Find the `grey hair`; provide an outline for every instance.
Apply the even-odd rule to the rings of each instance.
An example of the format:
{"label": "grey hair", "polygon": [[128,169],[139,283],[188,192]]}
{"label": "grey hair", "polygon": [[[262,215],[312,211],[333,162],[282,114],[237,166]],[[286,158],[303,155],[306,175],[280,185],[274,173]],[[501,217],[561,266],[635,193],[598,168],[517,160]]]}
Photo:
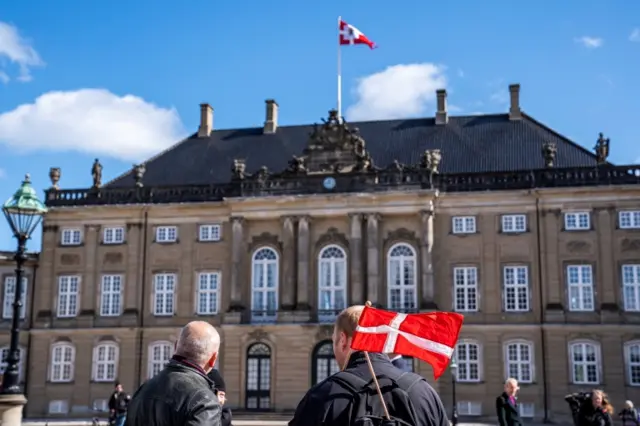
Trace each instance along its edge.
{"label": "grey hair", "polygon": [[202,321],[193,321],[182,328],[176,348],[176,354],[194,362],[201,366],[205,365],[211,358],[213,354],[219,352],[220,342],[220,337],[214,326]]}

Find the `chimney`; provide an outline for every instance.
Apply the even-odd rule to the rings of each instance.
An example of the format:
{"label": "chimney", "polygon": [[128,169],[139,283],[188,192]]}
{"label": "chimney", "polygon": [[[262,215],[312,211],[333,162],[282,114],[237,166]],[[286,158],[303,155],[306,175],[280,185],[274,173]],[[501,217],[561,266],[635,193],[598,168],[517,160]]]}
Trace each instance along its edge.
{"label": "chimney", "polygon": [[437,108],[435,121],[436,125],[442,125],[447,124],[448,120],[446,104],[446,100],[447,94],[445,89],[440,89],[436,91],[437,99]]}
{"label": "chimney", "polygon": [[213,129],[213,109],[208,103],[200,104],[200,124],[198,130],[198,137],[201,138],[210,136]]}
{"label": "chimney", "polygon": [[265,101],[266,105],[266,117],[263,130],[263,134],[272,134],[276,133],[277,128],[278,124],[278,105],[276,101],[272,99],[268,99]]}
{"label": "chimney", "polygon": [[511,120],[518,120],[522,119],[522,113],[520,107],[520,84],[509,84],[510,99],[510,103],[509,118]]}

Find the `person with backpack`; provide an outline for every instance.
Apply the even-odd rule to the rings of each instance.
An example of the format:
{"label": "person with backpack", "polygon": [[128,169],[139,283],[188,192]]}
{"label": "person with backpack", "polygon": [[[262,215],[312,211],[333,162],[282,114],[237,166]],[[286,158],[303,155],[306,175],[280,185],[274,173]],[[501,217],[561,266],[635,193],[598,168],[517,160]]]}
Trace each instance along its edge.
{"label": "person with backpack", "polygon": [[625,407],[618,415],[622,422],[623,426],[640,426],[640,415],[638,411],[634,406],[632,401],[628,400],[625,403]]}
{"label": "person with backpack", "polygon": [[385,409],[381,401],[364,352],[351,350],[351,341],[365,306],[351,306],[343,311],[337,316],[332,337],[334,353],[337,362],[343,369],[311,388],[300,402],[288,426],[379,426],[450,426],[441,398],[422,376],[396,368],[385,353],[368,353],[375,372],[390,419],[386,419]]}

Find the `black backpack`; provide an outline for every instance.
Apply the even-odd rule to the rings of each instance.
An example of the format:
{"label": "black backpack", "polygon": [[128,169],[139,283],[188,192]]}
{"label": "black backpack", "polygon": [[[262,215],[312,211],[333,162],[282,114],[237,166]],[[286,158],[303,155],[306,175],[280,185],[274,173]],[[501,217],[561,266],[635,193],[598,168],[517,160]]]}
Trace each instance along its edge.
{"label": "black backpack", "polygon": [[[391,420],[385,419],[384,410],[375,386],[373,379],[367,381],[348,371],[342,371],[331,378],[354,396],[350,420],[350,426],[419,426],[416,419],[415,409],[409,397],[408,392],[415,384],[425,379],[414,373],[405,372],[395,380],[383,375],[376,376],[386,404],[389,408],[389,402],[393,400],[393,406],[396,412],[390,414]],[[411,418],[410,423],[393,415],[405,418]],[[398,412],[400,408],[403,412]]]}

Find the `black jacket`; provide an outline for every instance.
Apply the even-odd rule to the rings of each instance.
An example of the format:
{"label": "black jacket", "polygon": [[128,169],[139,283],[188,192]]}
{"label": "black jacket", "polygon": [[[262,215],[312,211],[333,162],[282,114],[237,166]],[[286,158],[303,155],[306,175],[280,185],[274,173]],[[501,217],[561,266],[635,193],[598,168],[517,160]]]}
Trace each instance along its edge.
{"label": "black jacket", "polygon": [[133,396],[129,404],[126,420],[126,426],[221,426],[221,408],[214,390],[214,384],[199,368],[175,356],[162,371],[142,385]]}
{"label": "black jacket", "polygon": [[565,396],[565,400],[569,403],[573,418],[574,426],[612,426],[613,422],[609,413],[603,409],[594,407],[591,401],[591,392],[586,393],[576,393]]}
{"label": "black jacket", "polygon": [[[214,387],[216,392],[221,391],[226,393],[226,385],[224,380],[218,369],[212,369],[208,374],[209,379],[211,379],[214,383]],[[232,418],[232,413],[229,407],[223,407],[221,414],[221,426],[231,426]]]}
{"label": "black jacket", "polygon": [[[337,373],[312,387],[298,405],[293,419],[289,422],[289,426],[350,426],[350,414],[352,407],[353,395],[334,379],[344,373]],[[444,407],[438,395],[430,385],[424,379],[412,386],[408,394],[415,410],[416,424],[434,426],[450,426]],[[370,357],[377,376],[385,376],[396,381],[404,372],[392,365],[388,357],[383,354],[369,353]],[[371,375],[363,352],[355,352],[350,358],[346,370],[358,376],[367,381],[371,381]],[[396,407],[391,399],[387,400],[385,394],[385,401],[391,415],[401,418],[402,413],[408,412],[407,407]],[[408,422],[412,419],[402,419]]]}
{"label": "black jacket", "polygon": [[111,413],[119,415],[127,413],[127,407],[130,399],[129,395],[124,392],[116,392],[114,391],[109,400],[108,406]]}
{"label": "black jacket", "polygon": [[505,391],[496,399],[496,408],[499,424],[501,426],[521,426],[523,423],[519,413],[518,405],[516,401],[512,403],[509,397]]}
{"label": "black jacket", "polygon": [[407,360],[402,357],[398,357],[400,358],[394,359],[391,361],[393,365],[401,370],[406,372],[410,371]]}

